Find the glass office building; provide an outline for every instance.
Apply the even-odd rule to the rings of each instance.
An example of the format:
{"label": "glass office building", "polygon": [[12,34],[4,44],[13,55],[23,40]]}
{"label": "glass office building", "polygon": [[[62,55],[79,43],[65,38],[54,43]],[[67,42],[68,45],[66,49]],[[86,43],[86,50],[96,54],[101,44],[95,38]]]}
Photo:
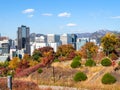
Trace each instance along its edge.
{"label": "glass office building", "polygon": [[23,25],[20,27],[18,27],[17,35],[18,47],[17,45],[18,50],[24,49],[25,51],[25,53],[30,54],[30,31],[29,27],[27,27]]}

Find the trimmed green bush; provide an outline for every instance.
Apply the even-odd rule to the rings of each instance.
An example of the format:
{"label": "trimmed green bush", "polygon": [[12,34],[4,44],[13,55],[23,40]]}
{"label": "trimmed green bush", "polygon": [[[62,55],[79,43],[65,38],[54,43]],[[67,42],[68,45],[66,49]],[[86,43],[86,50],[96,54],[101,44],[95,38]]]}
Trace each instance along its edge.
{"label": "trimmed green bush", "polygon": [[72,59],[75,61],[75,60],[80,61],[81,61],[81,57],[80,56],[76,56]]}
{"label": "trimmed green bush", "polygon": [[120,60],[118,63],[119,67],[120,65]]}
{"label": "trimmed green bush", "polygon": [[60,62],[60,60],[58,59],[54,59],[54,62]]}
{"label": "trimmed green bush", "polygon": [[76,73],[74,77],[74,81],[78,82],[79,81],[85,81],[87,78],[86,74],[82,72],[77,72],[79,73]]}
{"label": "trimmed green bush", "polygon": [[111,66],[112,64],[112,63],[109,58],[104,58],[101,62],[102,65],[105,66]]}
{"label": "trimmed green bush", "polygon": [[38,73],[42,73],[43,71],[40,67],[38,70]]}
{"label": "trimmed green bush", "polygon": [[94,60],[90,59],[86,61],[85,66],[88,66],[93,67],[91,66],[96,66],[96,64]]}
{"label": "trimmed green bush", "polygon": [[103,84],[112,84],[116,82],[116,78],[109,73],[106,73],[102,78],[102,80],[101,80]]}
{"label": "trimmed green bush", "polygon": [[81,63],[80,62],[75,60],[76,61],[72,61],[71,66],[72,68],[76,68],[81,66]]}

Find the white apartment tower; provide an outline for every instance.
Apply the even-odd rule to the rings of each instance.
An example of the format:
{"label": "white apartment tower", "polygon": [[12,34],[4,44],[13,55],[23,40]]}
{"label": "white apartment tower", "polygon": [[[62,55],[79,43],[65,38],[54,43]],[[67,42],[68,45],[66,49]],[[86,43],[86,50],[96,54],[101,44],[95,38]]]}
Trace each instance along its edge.
{"label": "white apartment tower", "polygon": [[72,44],[72,36],[69,34],[63,34],[60,36],[60,40],[63,46],[64,43],[65,44]]}

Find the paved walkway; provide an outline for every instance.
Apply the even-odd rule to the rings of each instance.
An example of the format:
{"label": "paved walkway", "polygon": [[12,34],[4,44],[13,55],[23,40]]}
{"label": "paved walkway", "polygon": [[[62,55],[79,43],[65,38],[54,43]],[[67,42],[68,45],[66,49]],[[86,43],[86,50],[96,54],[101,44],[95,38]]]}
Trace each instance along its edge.
{"label": "paved walkway", "polygon": [[89,90],[87,89],[79,89],[71,87],[58,86],[50,86],[44,85],[40,85],[39,87],[44,90],[45,89],[50,88],[52,90]]}

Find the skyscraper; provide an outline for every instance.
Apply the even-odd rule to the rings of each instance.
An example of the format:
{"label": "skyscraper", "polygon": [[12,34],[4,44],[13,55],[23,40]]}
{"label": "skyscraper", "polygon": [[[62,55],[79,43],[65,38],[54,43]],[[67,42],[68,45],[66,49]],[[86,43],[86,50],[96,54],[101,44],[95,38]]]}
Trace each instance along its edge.
{"label": "skyscraper", "polygon": [[30,31],[29,27],[27,27],[23,25],[20,27],[18,27],[17,35],[18,47],[19,50],[24,49],[25,51],[25,53],[30,54]]}
{"label": "skyscraper", "polygon": [[60,35],[52,34],[47,34],[47,42],[50,43],[59,42],[60,40]]}
{"label": "skyscraper", "polygon": [[72,38],[71,34],[62,34],[60,37],[60,39],[62,43],[62,45],[65,44],[72,44]]}

